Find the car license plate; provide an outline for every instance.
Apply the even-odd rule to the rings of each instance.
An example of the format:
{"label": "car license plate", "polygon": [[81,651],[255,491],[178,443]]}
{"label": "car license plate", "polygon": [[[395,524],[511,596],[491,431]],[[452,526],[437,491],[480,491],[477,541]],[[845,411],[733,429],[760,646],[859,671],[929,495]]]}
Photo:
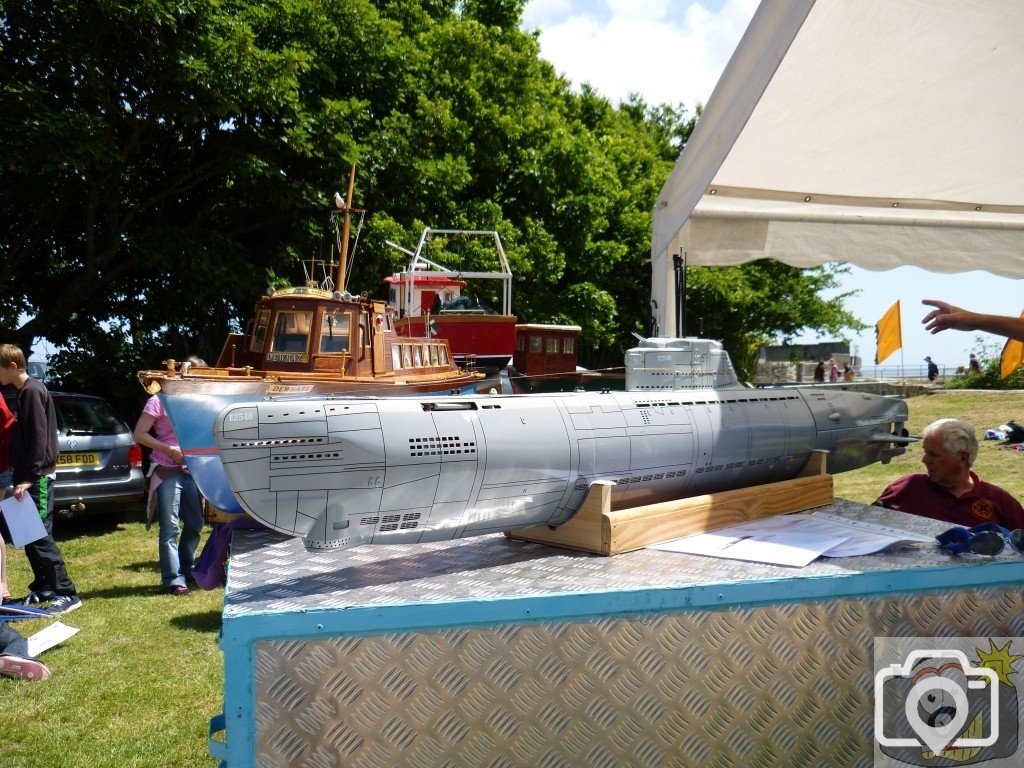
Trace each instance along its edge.
{"label": "car license plate", "polygon": [[99,466],[99,454],[94,452],[70,452],[68,453],[61,453],[58,458],[57,463],[57,467],[95,466]]}

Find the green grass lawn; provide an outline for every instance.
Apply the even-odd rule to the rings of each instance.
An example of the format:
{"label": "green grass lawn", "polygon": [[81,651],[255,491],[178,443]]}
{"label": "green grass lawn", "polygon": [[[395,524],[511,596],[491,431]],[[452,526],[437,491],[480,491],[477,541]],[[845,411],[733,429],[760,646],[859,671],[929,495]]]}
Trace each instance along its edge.
{"label": "green grass lawn", "polygon": [[[139,509],[124,523],[114,524],[100,519],[58,524],[58,540],[85,604],[64,620],[82,631],[42,657],[54,673],[51,680],[36,685],[0,677],[0,765],[24,768],[125,766],[214,768],[216,762],[207,755],[208,719],[221,711],[223,695],[223,661],[217,643],[223,599],[222,591],[195,591],[181,599],[159,593],[155,530],[145,531]],[[980,434],[1009,420],[1024,421],[1024,396],[1017,393],[985,393],[958,391],[911,397],[909,430],[914,434],[936,418],[951,416],[972,421]],[[922,470],[919,444],[887,466],[878,465],[835,476],[836,496],[870,503],[890,480],[907,472]],[[1003,486],[1019,497],[1024,495],[1024,454],[983,441],[976,466],[982,477]],[[24,594],[30,576],[23,552],[8,548],[10,563],[8,575],[13,594]],[[28,634],[43,626],[43,622],[18,622],[13,625]]]}
{"label": "green grass lawn", "polygon": [[[0,677],[0,765],[22,768],[87,768],[104,766],[191,767],[216,766],[207,753],[208,720],[221,711],[223,695],[223,662],[218,643],[224,590],[194,590],[185,598],[160,593],[155,528],[145,531],[141,508],[129,515],[127,522],[116,524],[102,518],[56,522],[58,542],[84,604],[61,619],[81,632],[41,656],[54,675],[50,680],[35,684]],[[8,547],[8,578],[12,595],[25,594],[31,577],[23,551]],[[44,621],[18,621],[11,624],[26,636],[46,625]]]}

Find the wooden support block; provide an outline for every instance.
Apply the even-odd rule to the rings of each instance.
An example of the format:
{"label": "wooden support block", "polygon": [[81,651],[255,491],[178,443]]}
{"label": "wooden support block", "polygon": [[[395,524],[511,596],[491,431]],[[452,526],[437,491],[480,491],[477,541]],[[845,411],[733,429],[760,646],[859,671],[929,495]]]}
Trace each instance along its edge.
{"label": "wooden support block", "polygon": [[826,463],[828,451],[824,450],[813,450],[807,464],[797,477],[804,477],[816,475],[822,475],[826,473]]}
{"label": "wooden support block", "polygon": [[593,485],[579,512],[563,525],[555,529],[545,526],[535,526],[505,533],[512,538],[608,555],[634,550],[648,545],[721,528],[747,521],[827,505],[834,501],[832,475],[819,473],[784,481],[620,510],[612,510],[610,505],[612,483],[602,482]]}

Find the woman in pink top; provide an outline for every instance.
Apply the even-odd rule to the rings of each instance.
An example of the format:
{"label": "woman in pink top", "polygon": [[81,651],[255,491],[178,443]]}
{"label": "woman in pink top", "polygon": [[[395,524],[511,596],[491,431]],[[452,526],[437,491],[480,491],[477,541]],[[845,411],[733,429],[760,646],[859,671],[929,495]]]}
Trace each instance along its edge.
{"label": "woman in pink top", "polygon": [[159,512],[159,527],[158,546],[161,577],[164,591],[173,595],[188,595],[187,582],[193,581],[192,569],[204,521],[200,495],[194,480],[185,468],[181,451],[171,423],[158,397],[153,396],[146,403],[135,427],[134,438],[138,443],[151,448],[150,461],[156,465],[151,483],[159,483],[155,490]]}

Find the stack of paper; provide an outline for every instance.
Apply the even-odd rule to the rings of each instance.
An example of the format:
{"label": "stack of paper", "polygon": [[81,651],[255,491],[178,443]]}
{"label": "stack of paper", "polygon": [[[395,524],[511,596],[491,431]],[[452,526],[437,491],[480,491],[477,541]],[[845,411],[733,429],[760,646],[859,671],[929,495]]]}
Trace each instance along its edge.
{"label": "stack of paper", "polygon": [[829,514],[816,512],[775,516],[747,522],[710,533],[696,535],[649,546],[653,549],[798,567],[805,566],[820,556],[839,557],[869,554],[903,541],[935,542],[934,538]]}

